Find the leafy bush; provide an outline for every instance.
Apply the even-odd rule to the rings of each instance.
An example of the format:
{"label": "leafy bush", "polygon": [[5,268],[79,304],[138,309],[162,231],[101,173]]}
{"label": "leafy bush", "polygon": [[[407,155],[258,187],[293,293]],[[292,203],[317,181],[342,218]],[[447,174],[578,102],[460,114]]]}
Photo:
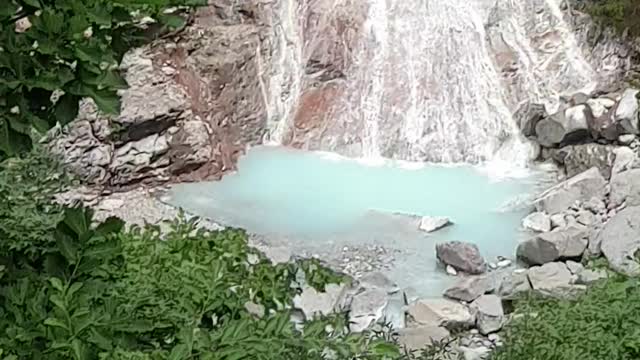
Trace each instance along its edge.
{"label": "leafy bush", "polygon": [[532,298],[523,301],[517,304],[517,312],[520,317],[516,317],[506,329],[504,346],[491,357],[492,360],[599,360],[608,359],[625,360],[640,359],[640,284],[637,279],[630,279],[618,277],[596,285],[577,301],[568,301]]}
{"label": "leafy bush", "polygon": [[79,100],[84,97],[91,97],[104,113],[118,114],[120,106],[117,91],[126,87],[126,83],[119,73],[118,66],[124,54],[129,48],[142,42],[151,22],[166,28],[179,28],[185,23],[182,17],[166,11],[169,6],[206,4],[206,0],[1,0],[0,5],[0,153],[14,155],[31,147],[30,135],[33,127],[44,132],[59,123],[63,125],[73,120],[77,114]]}
{"label": "leafy bush", "polygon": [[63,217],[63,208],[53,202],[54,196],[57,192],[61,191],[70,180],[58,163],[47,155],[42,149],[37,148],[24,156],[8,159],[0,164],[0,256],[15,257],[21,255],[36,257],[49,251],[56,244],[53,236],[55,227]]}
{"label": "leafy bush", "polygon": [[[175,359],[324,359],[327,353],[335,354],[337,359],[399,359],[402,352],[392,343],[369,334],[352,334],[348,332],[346,314],[311,320],[298,329],[290,320],[292,299],[299,291],[299,272],[310,271],[309,263],[272,264],[261,254],[248,246],[244,232],[232,229],[214,233],[196,228],[193,220],[178,219],[172,223],[168,232],[162,234],[156,225],[124,231],[121,220],[111,218],[94,227],[89,210],[67,209],[63,220],[56,227],[54,236],[56,247],[34,262],[42,266],[35,267],[9,261],[0,280],[0,350],[5,359]],[[327,279],[341,279],[322,268]],[[326,285],[316,278],[317,286]]]}
{"label": "leafy bush", "polygon": [[607,25],[613,26],[620,31],[629,29],[631,36],[640,36],[640,3],[636,0],[593,0],[586,2],[585,10],[597,19]]}

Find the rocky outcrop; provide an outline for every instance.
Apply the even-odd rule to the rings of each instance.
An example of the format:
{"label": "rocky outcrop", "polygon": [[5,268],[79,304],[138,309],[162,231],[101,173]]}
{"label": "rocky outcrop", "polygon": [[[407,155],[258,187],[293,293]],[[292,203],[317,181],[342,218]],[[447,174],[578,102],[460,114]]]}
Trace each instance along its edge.
{"label": "rocky outcrop", "polygon": [[457,270],[470,274],[480,274],[486,271],[486,265],[484,259],[481,255],[478,248],[475,244],[454,241],[452,242],[436,244],[436,253],[437,257],[443,264],[451,266]]}

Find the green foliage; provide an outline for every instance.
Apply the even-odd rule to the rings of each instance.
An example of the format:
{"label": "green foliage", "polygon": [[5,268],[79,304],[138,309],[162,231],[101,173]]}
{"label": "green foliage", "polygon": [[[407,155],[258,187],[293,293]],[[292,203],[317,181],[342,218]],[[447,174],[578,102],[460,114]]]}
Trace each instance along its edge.
{"label": "green foliage", "polygon": [[149,19],[162,30],[181,28],[186,21],[176,13],[167,13],[166,8],[172,6],[191,6],[206,4],[206,0],[2,0],[0,4],[0,152],[11,156],[31,148],[30,134],[33,128],[44,132],[59,123],[63,125],[73,120],[77,114],[79,99],[90,96],[104,113],[118,114],[120,107],[117,91],[127,87],[118,70],[118,66],[125,52],[130,48],[144,41]]}
{"label": "green foliage", "polygon": [[597,284],[577,301],[568,301],[532,298],[527,299],[517,304],[517,312],[521,316],[515,318],[506,328],[505,345],[490,358],[494,360],[601,360],[605,359],[628,360],[640,358],[640,284],[637,279],[630,279],[619,277]]}
{"label": "green foliage", "polygon": [[401,359],[405,355],[389,340],[372,333],[352,334],[348,330],[346,313],[312,319],[299,327],[290,322],[292,299],[300,290],[297,273],[302,272],[319,287],[325,287],[325,281],[342,280],[339,276],[311,261],[273,265],[263,255],[247,245],[245,232],[235,229],[213,232],[195,228],[195,220],[180,218],[169,224],[169,230],[161,233],[159,226],[135,227],[125,231],[120,220],[111,218],[98,225],[93,224],[91,210],[67,209],[54,231],[55,246],[30,263],[8,261],[0,275],[0,350],[5,359],[68,359],[83,360],[106,359],[174,360],[191,359],[224,360],[238,359],[291,360],[324,359],[330,352],[337,359]]}
{"label": "green foliage", "polygon": [[595,0],[593,1],[588,1],[585,6],[585,10],[597,19],[606,25],[612,26],[622,32],[628,28],[632,36],[640,36],[640,3],[636,0]]}
{"label": "green foliage", "polygon": [[49,158],[43,149],[38,148],[23,156],[10,159],[0,163],[0,256],[16,257],[22,254],[28,257],[36,257],[49,251],[55,245],[54,230],[57,224],[63,218],[63,209],[53,202],[55,193],[61,191],[70,180],[62,170],[57,162]]}

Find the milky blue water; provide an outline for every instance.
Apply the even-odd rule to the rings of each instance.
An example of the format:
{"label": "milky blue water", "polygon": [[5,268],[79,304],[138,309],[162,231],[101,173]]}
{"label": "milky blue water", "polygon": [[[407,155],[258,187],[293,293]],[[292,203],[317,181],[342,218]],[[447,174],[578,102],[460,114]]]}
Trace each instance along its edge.
{"label": "milky blue water", "polygon": [[[434,246],[437,241],[459,240],[476,243],[489,261],[499,255],[508,257],[513,255],[520,236],[520,221],[528,210],[522,208],[513,210],[506,206],[532,191],[535,178],[493,180],[477,168],[465,166],[450,167],[431,165],[418,168],[406,164],[389,162],[385,164],[369,165],[350,159],[277,147],[260,147],[251,149],[239,162],[238,171],[217,182],[206,182],[175,185],[169,193],[169,202],[196,214],[208,217],[225,225],[244,228],[253,233],[285,238],[291,247],[297,251],[304,250],[310,253],[338,251],[345,246],[381,245],[397,251],[394,267],[384,271],[402,286],[411,286],[424,295],[438,295],[451,281],[436,265]],[[431,234],[421,232],[413,218],[390,215],[393,213],[449,217],[454,222],[453,226]]]}

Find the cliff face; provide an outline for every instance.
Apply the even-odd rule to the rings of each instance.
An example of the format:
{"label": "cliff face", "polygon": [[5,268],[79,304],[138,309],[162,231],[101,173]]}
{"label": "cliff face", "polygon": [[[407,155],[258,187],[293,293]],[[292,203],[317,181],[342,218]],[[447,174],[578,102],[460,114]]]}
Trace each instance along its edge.
{"label": "cliff face", "polygon": [[[370,8],[368,2],[355,0],[210,0],[209,6],[197,10],[189,27],[171,38],[161,39],[127,54],[122,67],[131,88],[122,92],[123,110],[119,117],[104,117],[89,100],[83,104],[78,119],[56,135],[50,146],[91,185],[117,188],[146,183],[216,179],[234,168],[237,159],[247,147],[269,141],[302,148],[331,148],[348,155],[361,156],[365,148],[366,116],[360,114],[368,110],[371,89],[349,87],[357,82],[374,86],[373,79],[377,68],[367,66],[358,59],[380,56],[362,47],[363,42],[379,43],[382,39],[373,26],[378,15],[396,20],[398,40],[413,56],[423,51],[403,43],[412,34],[399,31],[421,28],[415,24],[404,24],[403,18],[412,9],[403,1],[388,9]],[[632,69],[634,50],[628,39],[621,39],[612,32],[595,26],[589,17],[567,5],[565,12],[567,21],[575,30],[575,37],[589,63],[600,75],[600,88],[612,86]],[[395,82],[380,93],[392,114],[377,131],[383,134],[383,155],[392,157],[407,149],[388,139],[408,139],[398,120],[406,113],[393,104],[413,104],[405,85],[415,79],[430,85],[427,90],[441,95],[428,79],[434,71],[417,71],[414,75]],[[402,62],[407,56],[391,51],[380,65],[385,73],[395,73],[398,67],[388,62]],[[509,78],[511,60],[502,64],[499,55],[494,62],[504,81],[517,81]],[[485,24],[491,46],[500,49],[496,29],[496,22]],[[415,144],[433,143],[416,130]],[[546,56],[544,46],[547,37],[541,37],[540,56]],[[364,77],[354,79],[354,68]],[[447,113],[457,113],[456,108],[448,108]],[[492,13],[500,13],[497,5]]]}

